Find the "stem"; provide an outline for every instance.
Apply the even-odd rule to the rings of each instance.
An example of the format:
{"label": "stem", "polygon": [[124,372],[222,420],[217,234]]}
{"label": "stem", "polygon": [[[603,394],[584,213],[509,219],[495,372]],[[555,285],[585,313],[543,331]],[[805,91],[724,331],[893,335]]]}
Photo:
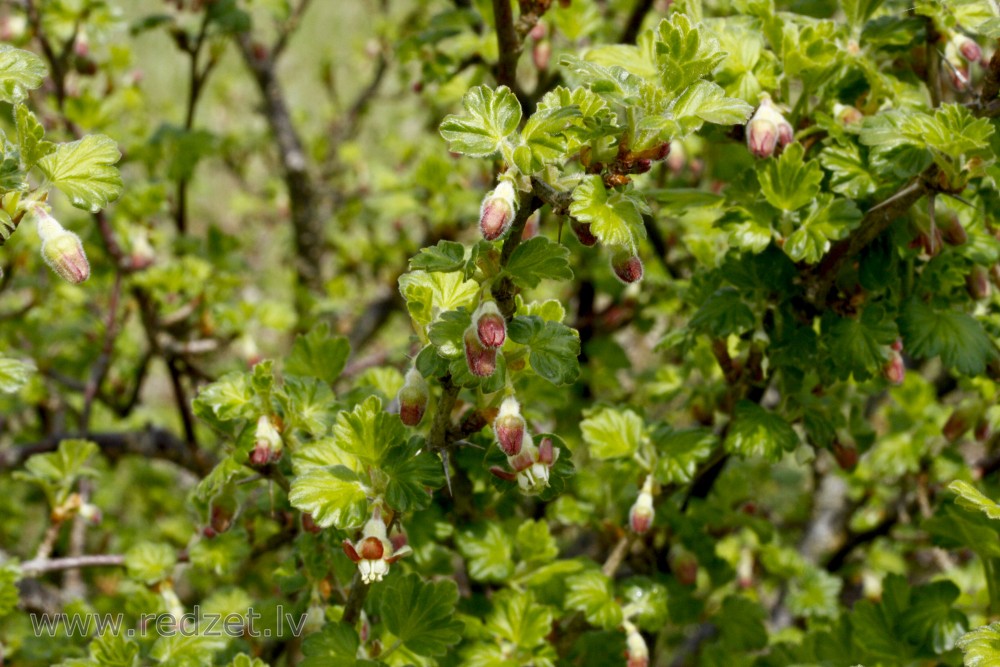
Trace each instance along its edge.
{"label": "stem", "polygon": [[87,567],[115,567],[124,565],[124,555],[109,554],[101,555],[84,555],[72,557],[52,559],[46,558],[38,558],[22,563],[20,567],[22,573],[26,578],[47,572]]}
{"label": "stem", "polygon": [[[500,263],[501,267],[505,267],[514,251],[521,242],[527,219],[543,204],[542,200],[531,193],[521,193],[518,210],[508,235],[504,241],[501,251]],[[498,308],[508,322],[513,318],[515,310],[515,303],[514,299],[516,292],[514,284],[509,276],[503,276],[491,289],[491,293],[497,303]]]}
{"label": "stem", "polygon": [[1000,572],[1000,558],[983,558],[984,573],[987,583],[990,602],[989,605],[989,613],[993,616],[1000,614],[1000,581],[996,578]]}
{"label": "stem", "polygon": [[612,579],[623,561],[634,536],[630,531],[621,537],[602,567],[602,573]]}
{"label": "stem", "polygon": [[341,622],[353,627],[356,624],[360,617],[364,602],[370,589],[370,585],[362,582],[360,572],[356,571],[352,581],[350,593],[346,602],[343,616]]}

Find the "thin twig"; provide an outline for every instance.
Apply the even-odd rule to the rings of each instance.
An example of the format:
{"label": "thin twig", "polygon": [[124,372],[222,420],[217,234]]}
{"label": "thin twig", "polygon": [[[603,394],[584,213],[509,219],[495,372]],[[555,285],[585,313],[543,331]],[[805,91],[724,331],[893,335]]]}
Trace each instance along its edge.
{"label": "thin twig", "polygon": [[73,557],[51,559],[47,558],[37,558],[22,563],[19,568],[26,578],[47,572],[88,567],[119,567],[124,565],[124,555],[114,554],[102,554],[100,555],[84,555]]}

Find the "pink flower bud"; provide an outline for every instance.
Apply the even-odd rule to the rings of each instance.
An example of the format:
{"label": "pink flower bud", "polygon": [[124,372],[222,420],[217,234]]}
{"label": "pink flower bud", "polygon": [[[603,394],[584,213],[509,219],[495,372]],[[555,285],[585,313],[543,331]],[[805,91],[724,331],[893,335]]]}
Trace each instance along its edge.
{"label": "pink flower bud", "polygon": [[968,241],[968,235],[966,231],[956,215],[952,213],[947,213],[936,220],[937,226],[940,231],[941,237],[944,242],[954,246],[963,245]]}
{"label": "pink flower bud", "polygon": [[490,377],[496,369],[496,349],[483,346],[480,341],[476,327],[470,326],[464,335],[465,354],[468,367],[472,374],[481,377]]}
{"label": "pink flower bud", "polygon": [[72,232],[65,230],[55,218],[51,216],[45,207],[38,205],[31,209],[37,224],[38,233],[42,242],[41,247],[42,257],[52,270],[65,280],[78,285],[89,277],[90,267],[79,237]]}
{"label": "pink flower bud", "polygon": [[859,456],[856,447],[852,445],[845,445],[838,440],[835,440],[832,447],[832,452],[840,468],[846,471],[851,471],[855,469],[857,465]]}
{"label": "pink flower bud", "polygon": [[255,432],[255,444],[249,458],[250,465],[263,466],[277,461],[281,458],[283,447],[281,437],[268,415],[259,417]]}
{"label": "pink flower bud", "polygon": [[986,268],[978,265],[975,265],[966,277],[967,290],[970,296],[975,300],[983,300],[988,298],[990,294],[989,275]]}
{"label": "pink flower bud", "polygon": [[505,320],[494,302],[485,300],[473,314],[472,318],[480,343],[487,348],[499,348],[504,344],[506,336],[506,325]]}
{"label": "pink flower bud", "polygon": [[624,621],[623,626],[626,631],[626,667],[648,667],[649,663],[649,654],[648,647],[644,639],[635,626],[630,621]]}
{"label": "pink flower bud", "polygon": [[544,70],[548,69],[551,57],[552,49],[551,43],[547,40],[537,41],[532,50],[532,55],[535,66],[538,70]]}
{"label": "pink flower bud", "polygon": [[401,421],[408,426],[415,426],[419,424],[425,413],[429,398],[429,389],[426,381],[417,369],[413,368],[406,373],[404,384],[398,394]]}
{"label": "pink flower bud", "polygon": [[485,239],[491,241],[498,239],[508,231],[513,221],[517,206],[515,191],[510,181],[504,180],[497,185],[496,189],[485,197],[482,204],[480,214],[480,230]]}
{"label": "pink flower bud", "polygon": [[527,423],[521,415],[518,402],[514,397],[507,397],[502,403],[493,425],[498,444],[502,451],[508,456],[515,456],[520,453]]}
{"label": "pink flower bud", "polygon": [[615,275],[623,282],[629,284],[639,281],[643,276],[643,266],[641,261],[638,256],[631,251],[620,247],[612,256],[611,263]]}
{"label": "pink flower bud", "polygon": [[959,52],[968,62],[973,63],[979,62],[983,55],[981,47],[977,42],[966,36],[961,34],[956,34],[954,41]]}
{"label": "pink flower bud", "polygon": [[883,366],[883,375],[887,381],[894,385],[901,385],[905,378],[905,364],[899,352],[895,350],[891,350],[889,360]]}
{"label": "pink flower bud", "polygon": [[582,245],[589,247],[594,246],[598,241],[597,237],[592,233],[590,223],[582,223],[575,220],[572,220],[570,225],[572,230]]}
{"label": "pink flower bud", "polygon": [[647,476],[642,489],[636,501],[630,509],[629,514],[629,526],[631,530],[638,534],[645,534],[652,525],[655,514],[652,492],[654,479],[650,476]]}
{"label": "pink flower bud", "polygon": [[961,406],[954,411],[946,422],[942,429],[942,433],[947,440],[953,443],[957,440],[971,428],[973,420],[976,416],[976,409],[971,406]]}
{"label": "pink flower bud", "polygon": [[853,125],[862,122],[864,116],[858,109],[853,106],[835,103],[833,109],[836,120],[843,125]]}
{"label": "pink flower bud", "polygon": [[306,513],[302,515],[302,528],[307,532],[313,534],[318,534],[323,529],[319,526],[318,526],[310,513]]}
{"label": "pink flower bud", "polygon": [[774,152],[777,145],[778,133],[777,127],[769,120],[755,117],[749,123],[747,127],[747,140],[748,148],[755,157],[762,158],[770,157]]}

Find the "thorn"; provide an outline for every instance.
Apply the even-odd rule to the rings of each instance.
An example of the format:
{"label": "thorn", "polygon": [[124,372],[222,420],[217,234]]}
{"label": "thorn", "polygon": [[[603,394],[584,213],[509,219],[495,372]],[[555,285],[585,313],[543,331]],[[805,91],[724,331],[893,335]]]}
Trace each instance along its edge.
{"label": "thorn", "polygon": [[440,454],[445,478],[449,493],[452,498],[454,498],[450,476],[448,454],[447,450],[442,450]]}

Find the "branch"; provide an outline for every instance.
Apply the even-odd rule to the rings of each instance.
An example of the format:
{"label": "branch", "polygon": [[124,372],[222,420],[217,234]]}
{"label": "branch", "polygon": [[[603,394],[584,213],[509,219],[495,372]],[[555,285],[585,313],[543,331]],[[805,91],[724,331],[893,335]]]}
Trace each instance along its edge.
{"label": "branch", "polygon": [[282,26],[280,30],[279,35],[271,50],[273,58],[276,59],[283,53],[287,46],[291,37],[300,25],[304,14],[311,4],[312,0],[300,0],[299,4],[294,8],[288,19]]}
{"label": "branch", "polygon": [[496,77],[499,84],[504,85],[511,89],[523,106],[524,95],[517,81],[517,66],[520,55],[523,49],[523,44],[516,29],[510,0],[492,0],[495,21],[499,56],[496,71]]}
{"label": "branch", "polygon": [[100,355],[95,363],[90,376],[84,390],[84,402],[80,422],[80,427],[83,432],[89,431],[90,418],[94,400],[107,374],[110,364],[117,332],[117,315],[121,292],[122,274],[117,271],[108,309],[108,315],[105,327],[105,336]]}
{"label": "branch", "polygon": [[188,447],[186,443],[171,432],[164,429],[152,427],[142,431],[91,433],[61,433],[52,435],[36,443],[0,449],[0,471],[20,466],[32,455],[56,450],[61,441],[67,439],[84,438],[98,445],[105,456],[113,461],[127,455],[134,455],[146,458],[166,460],[202,476],[211,471],[215,464],[213,459],[200,452],[197,457]]}
{"label": "branch", "polygon": [[341,622],[353,627],[359,619],[364,602],[370,589],[370,585],[365,583],[361,579],[360,572],[356,571],[353,578],[351,586],[351,591],[345,604],[344,611]]}
{"label": "branch", "polygon": [[116,567],[124,565],[124,555],[112,554],[105,554],[101,555],[84,555],[73,557],[51,559],[45,558],[23,562],[19,567],[25,577],[32,577],[46,572],[81,568],[86,567]]}
{"label": "branch", "polygon": [[618,41],[620,44],[633,44],[636,40],[646,16],[654,4],[653,0],[637,0],[636,4]]}

